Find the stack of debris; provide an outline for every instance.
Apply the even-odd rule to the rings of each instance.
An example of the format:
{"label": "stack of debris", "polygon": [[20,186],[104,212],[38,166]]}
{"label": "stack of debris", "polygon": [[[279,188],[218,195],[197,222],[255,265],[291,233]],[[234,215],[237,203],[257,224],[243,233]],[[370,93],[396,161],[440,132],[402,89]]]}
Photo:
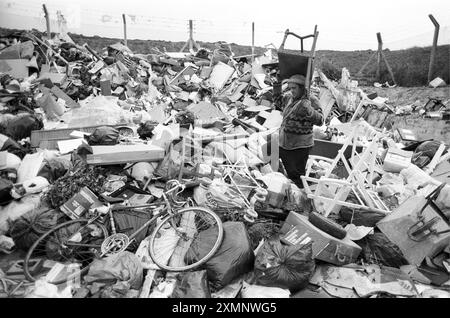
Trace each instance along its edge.
{"label": "stack of debris", "polygon": [[[344,68],[340,83],[332,83],[319,71],[315,72],[311,93],[319,98],[326,120],[324,126],[314,128],[315,144],[308,161],[302,190],[286,177],[278,155],[278,133],[283,114],[275,108],[274,86],[277,82],[277,60],[270,50],[250,63],[245,59],[235,59],[232,52],[221,47],[212,52],[202,49],[195,53],[169,53],[137,54],[121,43],[110,45],[100,54],[90,48],[57,39],[47,40],[41,34],[29,32],[20,36],[18,42],[0,51],[0,137],[2,141],[0,155],[0,253],[26,257],[6,266],[0,278],[12,286],[23,280],[30,282],[0,292],[10,297],[244,297],[306,297],[307,293],[330,297],[449,297],[450,276],[450,199],[448,145],[442,142],[405,139],[405,132],[387,132],[358,116],[372,106],[393,109],[385,100],[366,95]],[[217,214],[223,229],[223,240],[204,265],[187,272],[174,274],[155,264],[149,245],[155,240],[149,219],[161,214],[168,201],[176,211],[184,204],[197,206]],[[63,249],[64,243],[82,241],[82,219],[90,219],[89,234],[93,244],[88,251],[93,256],[89,261],[76,250]],[[77,284],[55,285],[50,282],[71,280],[70,271],[90,264]],[[207,234],[189,248],[202,252],[212,242]],[[184,263],[171,247],[164,256],[166,264]],[[128,242],[113,253],[110,236]],[[161,240],[170,245],[178,230],[167,230]],[[169,194],[173,184],[182,185],[177,198]]]}

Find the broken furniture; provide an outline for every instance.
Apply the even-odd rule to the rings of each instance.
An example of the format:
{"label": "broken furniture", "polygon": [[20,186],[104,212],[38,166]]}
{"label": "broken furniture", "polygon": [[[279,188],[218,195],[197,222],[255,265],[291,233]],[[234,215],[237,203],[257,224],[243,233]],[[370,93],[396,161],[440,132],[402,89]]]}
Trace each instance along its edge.
{"label": "broken furniture", "polygon": [[447,184],[443,183],[426,197],[422,196],[414,196],[410,198],[383,219],[377,223],[377,227],[395,244],[399,247],[403,254],[410,264],[419,266],[428,255],[432,258],[444,249],[450,242],[450,220],[440,209],[435,202],[441,190]]}
{"label": "broken furniture", "polygon": [[312,241],[313,257],[336,265],[343,265],[352,263],[356,260],[362,249],[347,237],[339,239],[323,231],[315,226],[304,216],[294,212],[290,212],[283,225],[280,231],[282,235],[281,239],[284,243],[297,246],[301,244],[303,240],[309,237]]}
{"label": "broken furniture", "polygon": [[[309,156],[307,163],[305,176],[301,176],[302,182],[308,197],[315,200],[316,208],[320,207],[316,205],[321,204],[321,211],[327,217],[331,212],[338,213],[341,206],[384,213],[388,213],[389,210],[373,189],[372,180],[374,180],[374,173],[376,169],[376,159],[378,147],[378,142],[383,134],[368,128],[362,121],[352,128],[353,130],[334,159],[318,156]],[[366,132],[372,140],[362,153],[358,154],[356,150],[357,136],[361,134],[361,129],[366,129]],[[346,180],[335,179],[329,178],[332,172],[341,160],[348,174]],[[328,164],[323,176],[316,178],[311,177],[313,165],[317,164],[320,160]],[[358,201],[358,203],[354,203],[346,202],[347,196],[352,192]],[[347,159],[344,154],[349,144],[352,144],[351,158]]]}
{"label": "broken furniture", "polygon": [[[278,51],[278,55],[280,72],[280,80],[286,79],[290,77],[295,74],[299,74],[305,76],[306,80],[305,84],[308,94],[311,80],[314,68],[315,48],[319,32],[317,30],[317,24],[312,35],[308,35],[303,37],[289,31],[289,29],[286,30],[282,43]],[[292,35],[300,39],[301,43],[301,49],[300,53],[295,54],[284,51],[284,45],[288,35]],[[312,37],[313,41],[311,49],[308,53],[305,53],[303,49],[303,40]]]}

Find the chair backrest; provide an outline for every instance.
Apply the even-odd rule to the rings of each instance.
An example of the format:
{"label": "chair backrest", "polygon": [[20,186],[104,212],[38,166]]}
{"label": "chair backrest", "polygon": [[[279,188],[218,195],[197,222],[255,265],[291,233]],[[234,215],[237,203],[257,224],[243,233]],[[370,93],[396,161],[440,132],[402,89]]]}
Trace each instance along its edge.
{"label": "chair backrest", "polygon": [[[283,50],[278,51],[278,55],[280,74],[280,79],[283,80],[288,78],[295,74],[300,74],[306,77],[308,72],[308,67],[311,57],[299,54],[287,52]],[[309,73],[312,74],[312,72]]]}

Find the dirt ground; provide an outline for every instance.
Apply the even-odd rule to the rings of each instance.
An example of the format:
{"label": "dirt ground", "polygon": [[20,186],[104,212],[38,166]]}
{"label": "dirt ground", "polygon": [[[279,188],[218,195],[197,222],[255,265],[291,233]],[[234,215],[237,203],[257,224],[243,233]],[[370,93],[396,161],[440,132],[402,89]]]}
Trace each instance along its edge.
{"label": "dirt ground", "polygon": [[404,106],[412,104],[417,101],[424,104],[428,102],[429,98],[433,98],[440,99],[446,107],[450,106],[450,86],[440,87],[436,88],[424,87],[406,87],[384,88],[378,88],[371,86],[360,87],[366,94],[375,93],[381,97],[387,98],[390,100],[388,102],[396,106]]}

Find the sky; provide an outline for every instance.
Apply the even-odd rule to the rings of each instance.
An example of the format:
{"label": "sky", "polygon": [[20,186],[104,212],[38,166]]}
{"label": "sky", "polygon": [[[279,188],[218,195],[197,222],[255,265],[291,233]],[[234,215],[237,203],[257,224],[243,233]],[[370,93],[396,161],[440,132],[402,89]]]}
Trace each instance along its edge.
{"label": "sky", "polygon": [[[380,31],[383,41],[383,46],[392,50],[418,46],[428,46],[432,44],[434,27],[428,15],[432,14],[440,24],[439,45],[450,44],[450,1],[446,0],[317,0],[311,1],[289,0],[126,0],[0,0],[0,27],[46,30],[42,4],[46,3],[51,19],[51,30],[57,30],[57,10],[61,11],[68,23],[68,31],[79,34],[123,38],[122,13],[127,15],[127,39],[145,39],[175,41],[186,41],[188,37],[188,20],[192,18],[194,25],[194,40],[210,42],[223,41],[245,45],[252,45],[252,21],[255,26],[255,46],[272,46],[279,47],[286,29],[303,36],[312,34],[316,24],[319,32],[316,50],[356,50],[377,49],[376,33]],[[285,48],[296,49],[300,48],[300,41],[293,37],[288,37]],[[305,48],[309,48],[313,41],[305,40]]]}

